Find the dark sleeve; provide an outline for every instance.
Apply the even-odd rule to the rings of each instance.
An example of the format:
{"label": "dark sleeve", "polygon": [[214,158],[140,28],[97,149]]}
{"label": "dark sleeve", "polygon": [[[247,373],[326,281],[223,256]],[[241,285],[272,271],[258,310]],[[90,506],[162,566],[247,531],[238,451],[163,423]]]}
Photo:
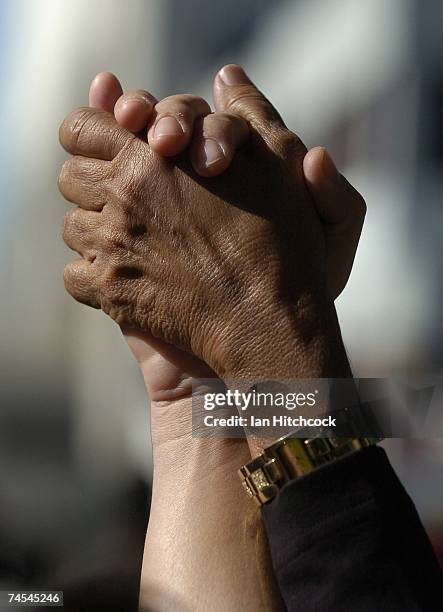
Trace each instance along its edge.
{"label": "dark sleeve", "polygon": [[319,612],[431,611],[436,612],[443,611],[443,577],[431,545],[412,502],[392,468],[384,450],[376,446],[338,460],[286,485],[275,499],[262,508],[275,571],[288,611]]}

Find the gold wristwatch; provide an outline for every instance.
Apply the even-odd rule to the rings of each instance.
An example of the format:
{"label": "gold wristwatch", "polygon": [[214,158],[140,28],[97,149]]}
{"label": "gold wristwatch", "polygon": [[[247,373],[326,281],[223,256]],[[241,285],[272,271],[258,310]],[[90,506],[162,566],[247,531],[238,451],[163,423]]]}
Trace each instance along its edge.
{"label": "gold wristwatch", "polygon": [[310,472],[317,467],[331,462],[343,456],[373,445],[384,438],[376,437],[332,438],[296,438],[289,435],[280,438],[270,446],[265,449],[261,455],[249,462],[238,471],[243,486],[248,496],[254,499],[259,506],[263,505],[272,500],[286,483]]}

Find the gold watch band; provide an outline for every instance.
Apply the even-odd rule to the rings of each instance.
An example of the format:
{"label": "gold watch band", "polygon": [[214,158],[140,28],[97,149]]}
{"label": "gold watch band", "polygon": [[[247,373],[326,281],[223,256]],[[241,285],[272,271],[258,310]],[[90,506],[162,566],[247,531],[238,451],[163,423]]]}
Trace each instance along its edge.
{"label": "gold watch band", "polygon": [[248,496],[254,499],[260,507],[273,499],[284,484],[309,472],[322,465],[333,461],[343,456],[373,445],[382,440],[382,438],[368,437],[344,438],[293,438],[290,434],[281,438],[265,449],[261,455],[249,462],[238,471],[243,486]]}

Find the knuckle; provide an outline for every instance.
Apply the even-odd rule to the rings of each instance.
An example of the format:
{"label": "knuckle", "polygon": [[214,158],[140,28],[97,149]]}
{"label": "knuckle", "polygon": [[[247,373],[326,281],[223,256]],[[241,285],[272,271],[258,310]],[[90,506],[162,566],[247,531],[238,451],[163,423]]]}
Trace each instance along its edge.
{"label": "knuckle", "polygon": [[73,278],[72,273],[72,266],[71,264],[67,264],[64,269],[63,274],[64,285],[66,289],[71,294],[72,278]]}
{"label": "knuckle", "polygon": [[65,197],[67,196],[67,188],[70,183],[71,177],[71,160],[66,160],[63,164],[60,171],[57,182],[58,188],[61,194]]}
{"label": "knuckle", "polygon": [[65,214],[63,219],[62,236],[64,241],[67,242],[74,232],[75,222],[74,218],[76,209],[71,209]]}
{"label": "knuckle", "polygon": [[102,181],[107,178],[106,166],[102,164],[97,164],[96,160],[88,158],[73,157],[71,161],[72,165],[70,169],[71,175],[79,181],[94,184]]}
{"label": "knuckle", "polygon": [[127,244],[127,240],[124,232],[114,224],[108,224],[101,226],[100,231],[99,231],[101,240],[108,250],[112,251],[119,250],[126,250]]}
{"label": "knuckle", "polygon": [[88,278],[86,276],[82,267],[77,260],[65,266],[63,275],[65,288],[70,295],[78,302],[86,304],[95,308],[99,306],[97,303],[95,293],[95,288]]}
{"label": "knuckle", "polygon": [[82,285],[80,276],[79,276],[75,262],[71,262],[65,266],[63,274],[64,284],[67,291],[75,298],[79,293]]}
{"label": "knuckle", "polygon": [[278,124],[282,123],[276,111],[272,105],[263,95],[260,91],[253,87],[245,86],[233,92],[226,102],[225,107],[227,111],[243,118],[249,123],[253,125],[257,124],[262,125],[264,121]]}
{"label": "knuckle", "polygon": [[97,279],[90,273],[89,269],[85,267],[83,260],[75,260],[65,266],[63,274],[65,288],[70,295],[78,302],[85,304],[94,308],[99,308],[100,305],[97,299]]}
{"label": "knuckle", "polygon": [[267,98],[258,90],[254,87],[245,85],[234,89],[225,102],[225,110],[242,118],[251,126],[263,135],[272,140],[272,136],[274,132],[285,131],[284,123],[281,117],[275,108]]}
{"label": "knuckle", "polygon": [[91,123],[95,123],[99,112],[98,110],[85,107],[81,107],[69,113],[62,123],[59,130],[59,138],[60,142],[65,149],[70,150],[76,149],[85,130],[91,126]]}
{"label": "knuckle", "polygon": [[226,103],[226,108],[230,113],[237,114],[253,119],[255,115],[254,107],[258,104],[262,104],[263,98],[256,89],[244,89],[234,92],[229,98]]}

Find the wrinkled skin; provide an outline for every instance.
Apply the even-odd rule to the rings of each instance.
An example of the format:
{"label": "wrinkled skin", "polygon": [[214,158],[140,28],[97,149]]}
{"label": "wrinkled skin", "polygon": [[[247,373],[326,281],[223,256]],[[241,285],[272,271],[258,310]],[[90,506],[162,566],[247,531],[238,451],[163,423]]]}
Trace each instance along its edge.
{"label": "wrinkled skin", "polygon": [[[220,74],[230,71],[239,72],[240,67],[228,64],[214,79],[214,96],[215,112],[211,112],[208,103],[201,98],[187,94],[179,94],[168,97],[158,102],[150,92],[145,90],[131,90],[124,93],[119,80],[111,73],[99,73],[91,84],[89,98],[91,106],[113,113],[119,124],[148,141],[152,149],[161,156],[175,156],[188,149],[191,162],[196,172],[201,176],[213,177],[223,173],[235,157],[237,152],[249,139],[249,121],[263,114],[263,106],[267,106],[271,116],[278,114],[251,82],[246,96],[243,88],[229,86],[220,78]],[[331,296],[335,299],[343,290],[349,277],[362,227],[366,208],[363,198],[337,170],[328,152],[322,147],[315,147],[308,151],[303,160],[304,178],[317,212],[321,220],[326,244],[328,285]],[[172,135],[156,138],[158,121],[164,117],[173,118],[181,125],[180,135]],[[224,154],[216,161],[209,164],[204,146],[208,139],[211,144],[210,149],[214,155],[214,148]],[[260,128],[272,129],[272,125],[262,122]]]}
{"label": "wrinkled skin", "polygon": [[[249,139],[249,125],[243,117],[253,117],[258,106],[259,113],[263,102],[260,91],[254,96],[250,94],[236,109],[240,114],[229,112],[238,91],[220,79],[218,75],[214,78],[214,94],[215,112],[201,116],[201,112],[209,108],[204,100],[188,94],[171,95],[160,102],[147,90],[131,90],[124,93],[119,80],[109,72],[98,73],[90,85],[89,106],[113,113],[119,124],[148,141],[152,150],[162,156],[172,156],[187,151],[195,171],[201,176],[216,176],[224,172],[235,157],[236,153]],[[344,287],[350,272],[363,222],[365,205],[362,197],[339,173],[324,147],[314,147],[303,158],[304,178],[321,221],[326,244],[328,286],[332,297],[336,297]],[[164,400],[175,401],[191,393],[192,377],[207,377],[214,374],[204,362],[140,329],[124,327],[124,334],[141,368],[154,409],[158,400],[162,405],[162,411],[151,410],[151,418],[164,412]],[[175,117],[185,131],[179,136],[164,136],[157,139],[148,137],[161,116]],[[206,138],[217,142],[223,153],[223,158],[216,163],[207,164],[205,149]],[[167,422],[166,430],[170,436],[170,426]],[[228,65],[224,70],[238,67]]]}
{"label": "wrinkled skin", "polygon": [[154,155],[147,144],[119,127],[108,114],[81,108],[69,116],[61,127],[61,143],[72,154],[98,154],[97,134],[104,132],[112,145],[108,162],[75,157],[65,164],[59,181],[63,192],[67,183],[75,191],[74,200],[92,210],[74,209],[66,216],[64,240],[85,258],[66,266],[65,281],[68,291],[79,301],[101,308],[120,324],[141,327],[155,336],[193,353],[207,362],[219,374],[225,351],[235,350],[235,333],[251,318],[276,316],[281,304],[291,307],[308,306],[318,295],[322,304],[326,299],[325,248],[321,226],[301,176],[301,163],[306,150],[297,137],[282,128],[276,129],[264,141],[255,133],[248,148],[241,152],[223,177],[205,181],[196,175],[187,162],[171,163]]}
{"label": "wrinkled skin", "polygon": [[[321,168],[321,156],[308,155],[299,140],[285,129],[277,115],[255,90],[234,91],[227,105],[232,113],[238,111],[251,124],[251,142],[226,160],[234,164],[220,178],[207,180],[195,174],[187,155],[170,161],[159,158],[145,142],[122,129],[110,114],[83,109],[66,118],[61,130],[61,141],[74,158],[65,165],[60,177],[61,193],[81,207],[66,215],[64,240],[84,258],[66,267],[66,283],[74,298],[105,310],[125,327],[125,332],[151,392],[151,423],[155,468],[153,501],[144,557],[141,600],[153,602],[151,585],[174,569],[174,586],[190,596],[201,592],[200,585],[206,569],[210,604],[223,609],[229,605],[223,584],[231,583],[231,599],[246,609],[282,609],[273,577],[259,515],[252,509],[253,521],[243,521],[252,512],[238,485],[235,470],[251,456],[242,440],[203,440],[189,435],[190,400],[183,391],[189,376],[207,376],[210,368],[193,354],[208,362],[219,375],[247,372],[257,373],[257,363],[268,373],[291,373],[315,375],[313,367],[306,364],[312,349],[292,352],[285,364],[285,347],[297,340],[324,353],[318,342],[320,328],[335,318],[331,298],[347,280],[361,229],[362,215],[352,213],[361,198],[345,180],[320,180],[315,175]],[[256,350],[257,361],[244,364],[242,360]],[[253,456],[259,452],[261,444],[249,441]],[[336,258],[330,257],[340,242],[343,247]],[[201,558],[205,559],[204,567],[191,564]],[[304,179],[308,184],[315,201],[311,201]],[[108,99],[103,98],[97,102],[104,108]],[[143,122],[126,127],[141,129]],[[214,574],[222,578],[211,584]],[[244,576],[251,592],[244,589]],[[301,354],[298,365],[292,357]],[[165,532],[170,540],[165,547]]]}
{"label": "wrinkled skin", "polygon": [[[185,158],[169,162],[158,157],[146,143],[118,125],[110,114],[84,108],[69,115],[59,131],[62,144],[75,157],[64,165],[59,182],[63,195],[81,206],[67,214],[64,233],[65,242],[85,258],[66,267],[65,284],[75,298],[105,311],[120,324],[145,330],[149,335],[193,353],[221,375],[240,362],[247,345],[249,351],[251,335],[271,327],[280,337],[282,351],[285,338],[312,345],[323,327],[338,328],[326,285],[332,281],[326,270],[325,247],[334,248],[317,215],[303,178],[303,157],[308,170],[306,150],[298,138],[286,129],[276,111],[236,65],[224,68],[216,78],[214,92],[218,105],[249,122],[250,139],[223,177],[208,181],[198,176]],[[345,247],[335,277],[347,281],[363,215],[349,214],[349,206],[341,218],[353,220],[350,225],[335,218],[334,229],[354,237]],[[227,69],[237,84],[224,96],[221,74]],[[337,203],[333,197],[320,212],[323,218],[336,217]],[[355,202],[354,191],[343,178],[348,196],[345,200]],[[197,129],[191,148],[202,148]],[[159,103],[166,109],[171,99]],[[187,111],[180,96],[180,110]],[[316,199],[318,209],[325,203]]]}

